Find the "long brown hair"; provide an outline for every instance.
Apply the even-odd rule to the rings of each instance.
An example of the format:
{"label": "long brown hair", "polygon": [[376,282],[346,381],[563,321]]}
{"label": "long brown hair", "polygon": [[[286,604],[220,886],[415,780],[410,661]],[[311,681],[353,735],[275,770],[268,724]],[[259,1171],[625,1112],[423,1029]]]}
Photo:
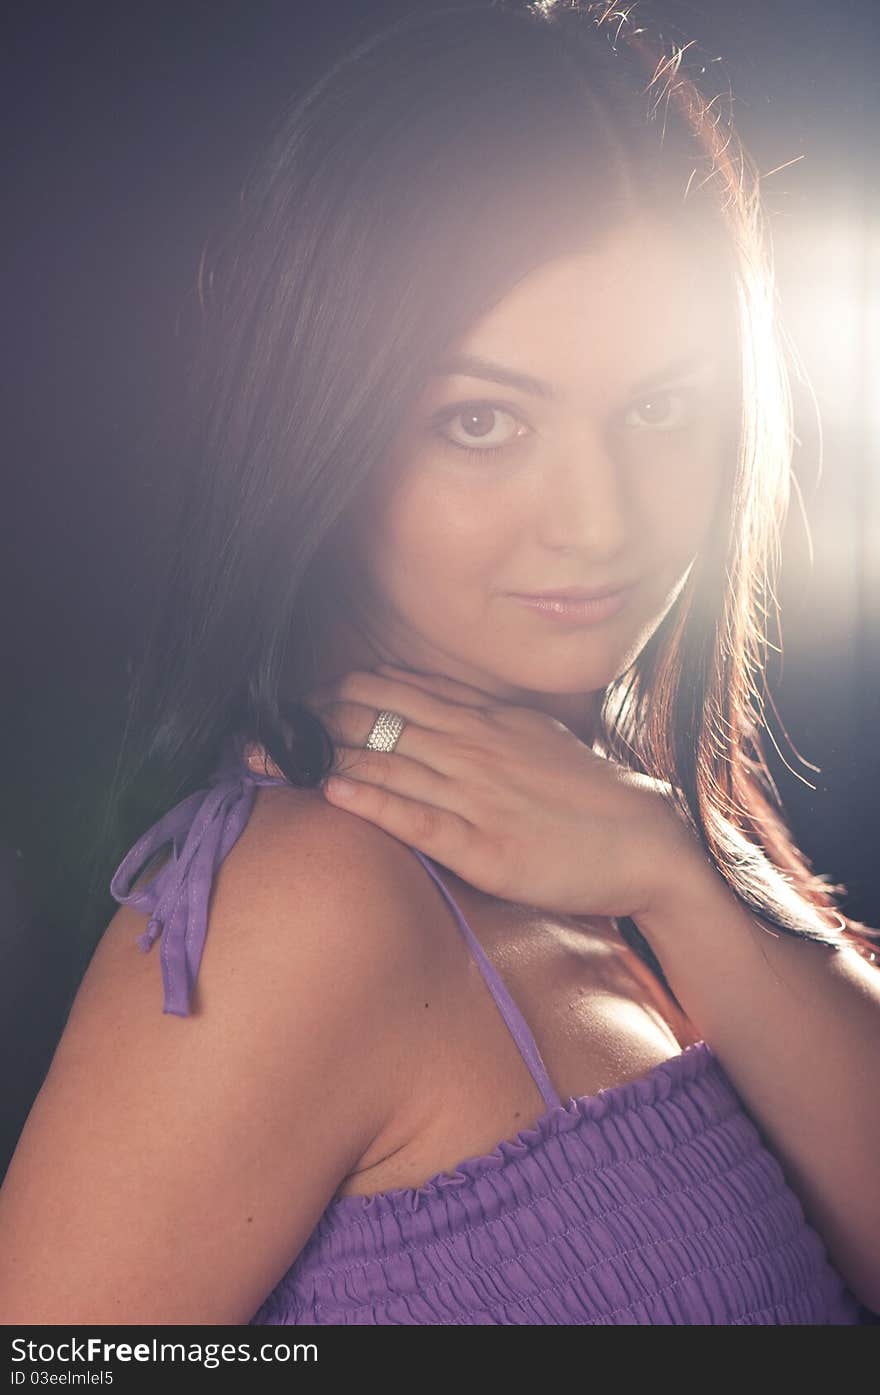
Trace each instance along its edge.
{"label": "long brown hair", "polygon": [[[791,448],[790,401],[756,175],[733,130],[720,92],[711,98],[686,71],[689,45],[663,46],[637,6],[546,0],[537,4],[494,3],[420,7],[347,52],[284,113],[236,201],[217,250],[204,252],[197,285],[205,325],[191,384],[192,423],[180,457],[187,492],[178,532],[169,542],[167,574],[132,691],[129,723],[107,807],[101,878],[151,819],[207,781],[229,736],[258,741],[293,785],[314,787],[332,768],[333,744],[319,719],[296,698],[309,691],[310,628],[319,623],[321,595],[343,594],[345,537],[393,436],[445,348],[529,269],[566,248],[593,244],[640,210],[658,212],[716,266],[730,312],[724,326],[742,411],[732,436],[723,508],[681,595],[636,661],[605,693],[602,740],[610,756],[665,783],[734,893],[770,928],[835,945],[850,942],[869,952],[871,931],[833,911],[835,888],[813,875],[787,828],[761,750],[765,625],[788,498]],[[294,692],[282,693],[282,676],[294,673]]]}
{"label": "long brown hair", "polygon": [[[760,190],[760,175],[718,99],[709,100],[682,64],[689,44],[662,52],[633,21],[633,7],[606,3],[584,6],[551,0],[541,12],[590,10],[597,26],[614,25],[617,41],[630,45],[647,75],[646,89],[655,104],[674,108],[692,128],[706,154],[737,254],[741,415],[737,472],[728,501],[674,611],[641,652],[630,670],[607,688],[603,710],[603,744],[610,755],[666,783],[675,802],[738,899],[768,927],[835,946],[850,944],[874,962],[873,940],[880,932],[843,914],[835,902],[847,889],[815,872],[793,838],[766,759],[767,705],[780,717],[766,682],[771,612],[781,653],[781,614],[776,592],[781,564],[781,537],[790,499],[794,434],[788,362],[796,366],[796,351],[780,323],[775,290],[775,271]],[[724,603],[708,625],[698,598],[721,594]]]}

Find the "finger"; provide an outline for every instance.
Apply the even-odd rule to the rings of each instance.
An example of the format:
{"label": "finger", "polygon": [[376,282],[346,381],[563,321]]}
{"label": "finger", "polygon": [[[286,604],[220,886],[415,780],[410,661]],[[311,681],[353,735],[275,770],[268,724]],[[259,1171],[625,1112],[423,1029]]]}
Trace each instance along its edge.
{"label": "finger", "polygon": [[468,852],[474,847],[476,828],[460,815],[403,796],[388,789],[362,781],[330,777],[321,788],[329,802],[371,822],[409,846],[417,848],[427,856],[450,868],[459,875],[468,878]]}
{"label": "finger", "polygon": [[441,772],[420,761],[395,752],[378,752],[360,747],[341,746],[338,751],[330,777],[340,776],[424,803],[453,814],[464,814],[461,782],[452,780]]}
{"label": "finger", "polygon": [[[328,703],[319,714],[334,746],[334,753],[347,747],[347,757],[357,760],[374,755],[381,760],[402,760],[457,782],[459,787],[471,788],[484,778],[487,767],[491,771],[498,754],[491,740],[492,735],[481,723],[477,731],[438,731],[407,720],[391,752],[375,751],[365,743],[377,721],[377,708],[349,702]],[[424,796],[428,802],[444,803],[430,790],[423,786],[413,790],[415,797]],[[381,764],[374,767],[381,774]]]}
{"label": "finger", "polygon": [[[519,731],[531,732],[552,722],[556,725],[563,725],[542,712],[533,708],[515,705],[483,690],[468,685],[444,675],[415,673],[392,665],[383,664],[377,666],[376,672],[394,678],[400,675],[401,679],[458,705],[475,709],[482,719],[490,719],[492,724]],[[486,731],[485,725],[478,734],[478,739],[485,739]]]}
{"label": "finger", "polygon": [[[377,720],[377,706],[365,706],[359,703],[343,701],[331,701],[313,709],[320,718],[335,746],[344,746],[367,750],[366,741]],[[407,720],[394,748],[394,753],[410,756],[414,759],[425,759],[425,751],[418,739],[419,734],[425,735],[424,730],[415,723]],[[401,752],[401,743],[405,744]]]}
{"label": "finger", "polygon": [[430,692],[433,691],[463,705],[476,706],[492,706],[497,700],[492,694],[442,674],[413,671],[389,664],[381,664],[376,667],[376,672],[386,674],[390,677],[409,682]]}
{"label": "finger", "polygon": [[[438,732],[474,736],[476,726],[484,721],[489,711],[487,705],[471,703],[465,704],[420,686],[381,674],[362,670],[353,670],[345,675],[334,687],[331,700],[357,703],[365,707],[374,709],[373,720],[379,711],[390,710],[400,715],[407,721]],[[480,725],[479,730],[485,730],[485,725]]]}

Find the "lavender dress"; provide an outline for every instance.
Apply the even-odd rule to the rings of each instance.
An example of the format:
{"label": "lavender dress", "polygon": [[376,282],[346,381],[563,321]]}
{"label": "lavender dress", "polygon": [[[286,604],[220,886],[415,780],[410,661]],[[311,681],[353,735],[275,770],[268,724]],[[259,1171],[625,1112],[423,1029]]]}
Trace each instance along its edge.
{"label": "lavender dress", "polygon": [[[651,1324],[856,1324],[861,1306],[830,1262],[823,1244],[708,1043],[702,1040],[629,1082],[564,1102],[555,1091],[529,1028],[430,859],[413,849],[449,906],[547,1107],[533,1125],[421,1185],[331,1200],[302,1250],[250,1320],[251,1324],[570,1325]],[[119,865],[110,884],[114,899],[150,915],[138,944],[147,951],[159,936],[166,1012],[187,1016],[207,930],[208,904],[214,874],[247,823],[258,786],[284,782],[255,774],[232,758],[217,771],[210,785],[180,802],[141,837]],[[170,842],[175,854],[145,886],[130,889],[148,859]],[[296,1158],[291,1157],[291,1186],[296,1186]]]}

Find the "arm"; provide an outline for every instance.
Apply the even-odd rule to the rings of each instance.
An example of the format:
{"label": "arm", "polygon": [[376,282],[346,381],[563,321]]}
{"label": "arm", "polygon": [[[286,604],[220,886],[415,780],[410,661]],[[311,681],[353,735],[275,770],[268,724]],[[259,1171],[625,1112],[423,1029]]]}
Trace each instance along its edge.
{"label": "arm", "polygon": [[[833,1261],[861,1303],[880,1311],[880,1116],[875,1076],[880,1058],[880,972],[852,948],[838,950],[762,929],[742,906],[696,844],[679,843],[655,864],[669,869],[666,883],[649,911],[634,917],[660,962],[672,988],[691,1021],[712,1046],[735,1087],[778,1158],[810,1221],[823,1238]],[[779,877],[777,895],[795,895]]]}
{"label": "arm", "polygon": [[[414,958],[417,948],[399,865],[412,856],[386,835],[333,810],[311,792],[261,789],[246,829],[220,868],[213,890],[208,932],[191,1017],[164,1014],[157,952],[143,955],[134,944],[145,917],[125,906],[114,916],[84,977],[43,1088],[31,1110],[0,1195],[0,1314],[5,1323],[163,1323],[231,1324],[246,1323],[293,1262],[340,1183],[381,1130],[393,1109],[392,1086],[405,1091],[409,1077],[403,1049]],[[401,1034],[387,1031],[390,1020],[403,1025]]]}

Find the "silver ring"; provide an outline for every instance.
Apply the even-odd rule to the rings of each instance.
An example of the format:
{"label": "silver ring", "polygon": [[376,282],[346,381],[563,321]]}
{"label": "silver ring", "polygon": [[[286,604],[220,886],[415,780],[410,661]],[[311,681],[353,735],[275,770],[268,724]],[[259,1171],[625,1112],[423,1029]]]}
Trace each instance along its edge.
{"label": "silver ring", "polygon": [[364,744],[366,749],[384,752],[390,752],[394,750],[406,724],[405,719],[398,714],[391,711],[384,710],[379,712],[368,735]]}

